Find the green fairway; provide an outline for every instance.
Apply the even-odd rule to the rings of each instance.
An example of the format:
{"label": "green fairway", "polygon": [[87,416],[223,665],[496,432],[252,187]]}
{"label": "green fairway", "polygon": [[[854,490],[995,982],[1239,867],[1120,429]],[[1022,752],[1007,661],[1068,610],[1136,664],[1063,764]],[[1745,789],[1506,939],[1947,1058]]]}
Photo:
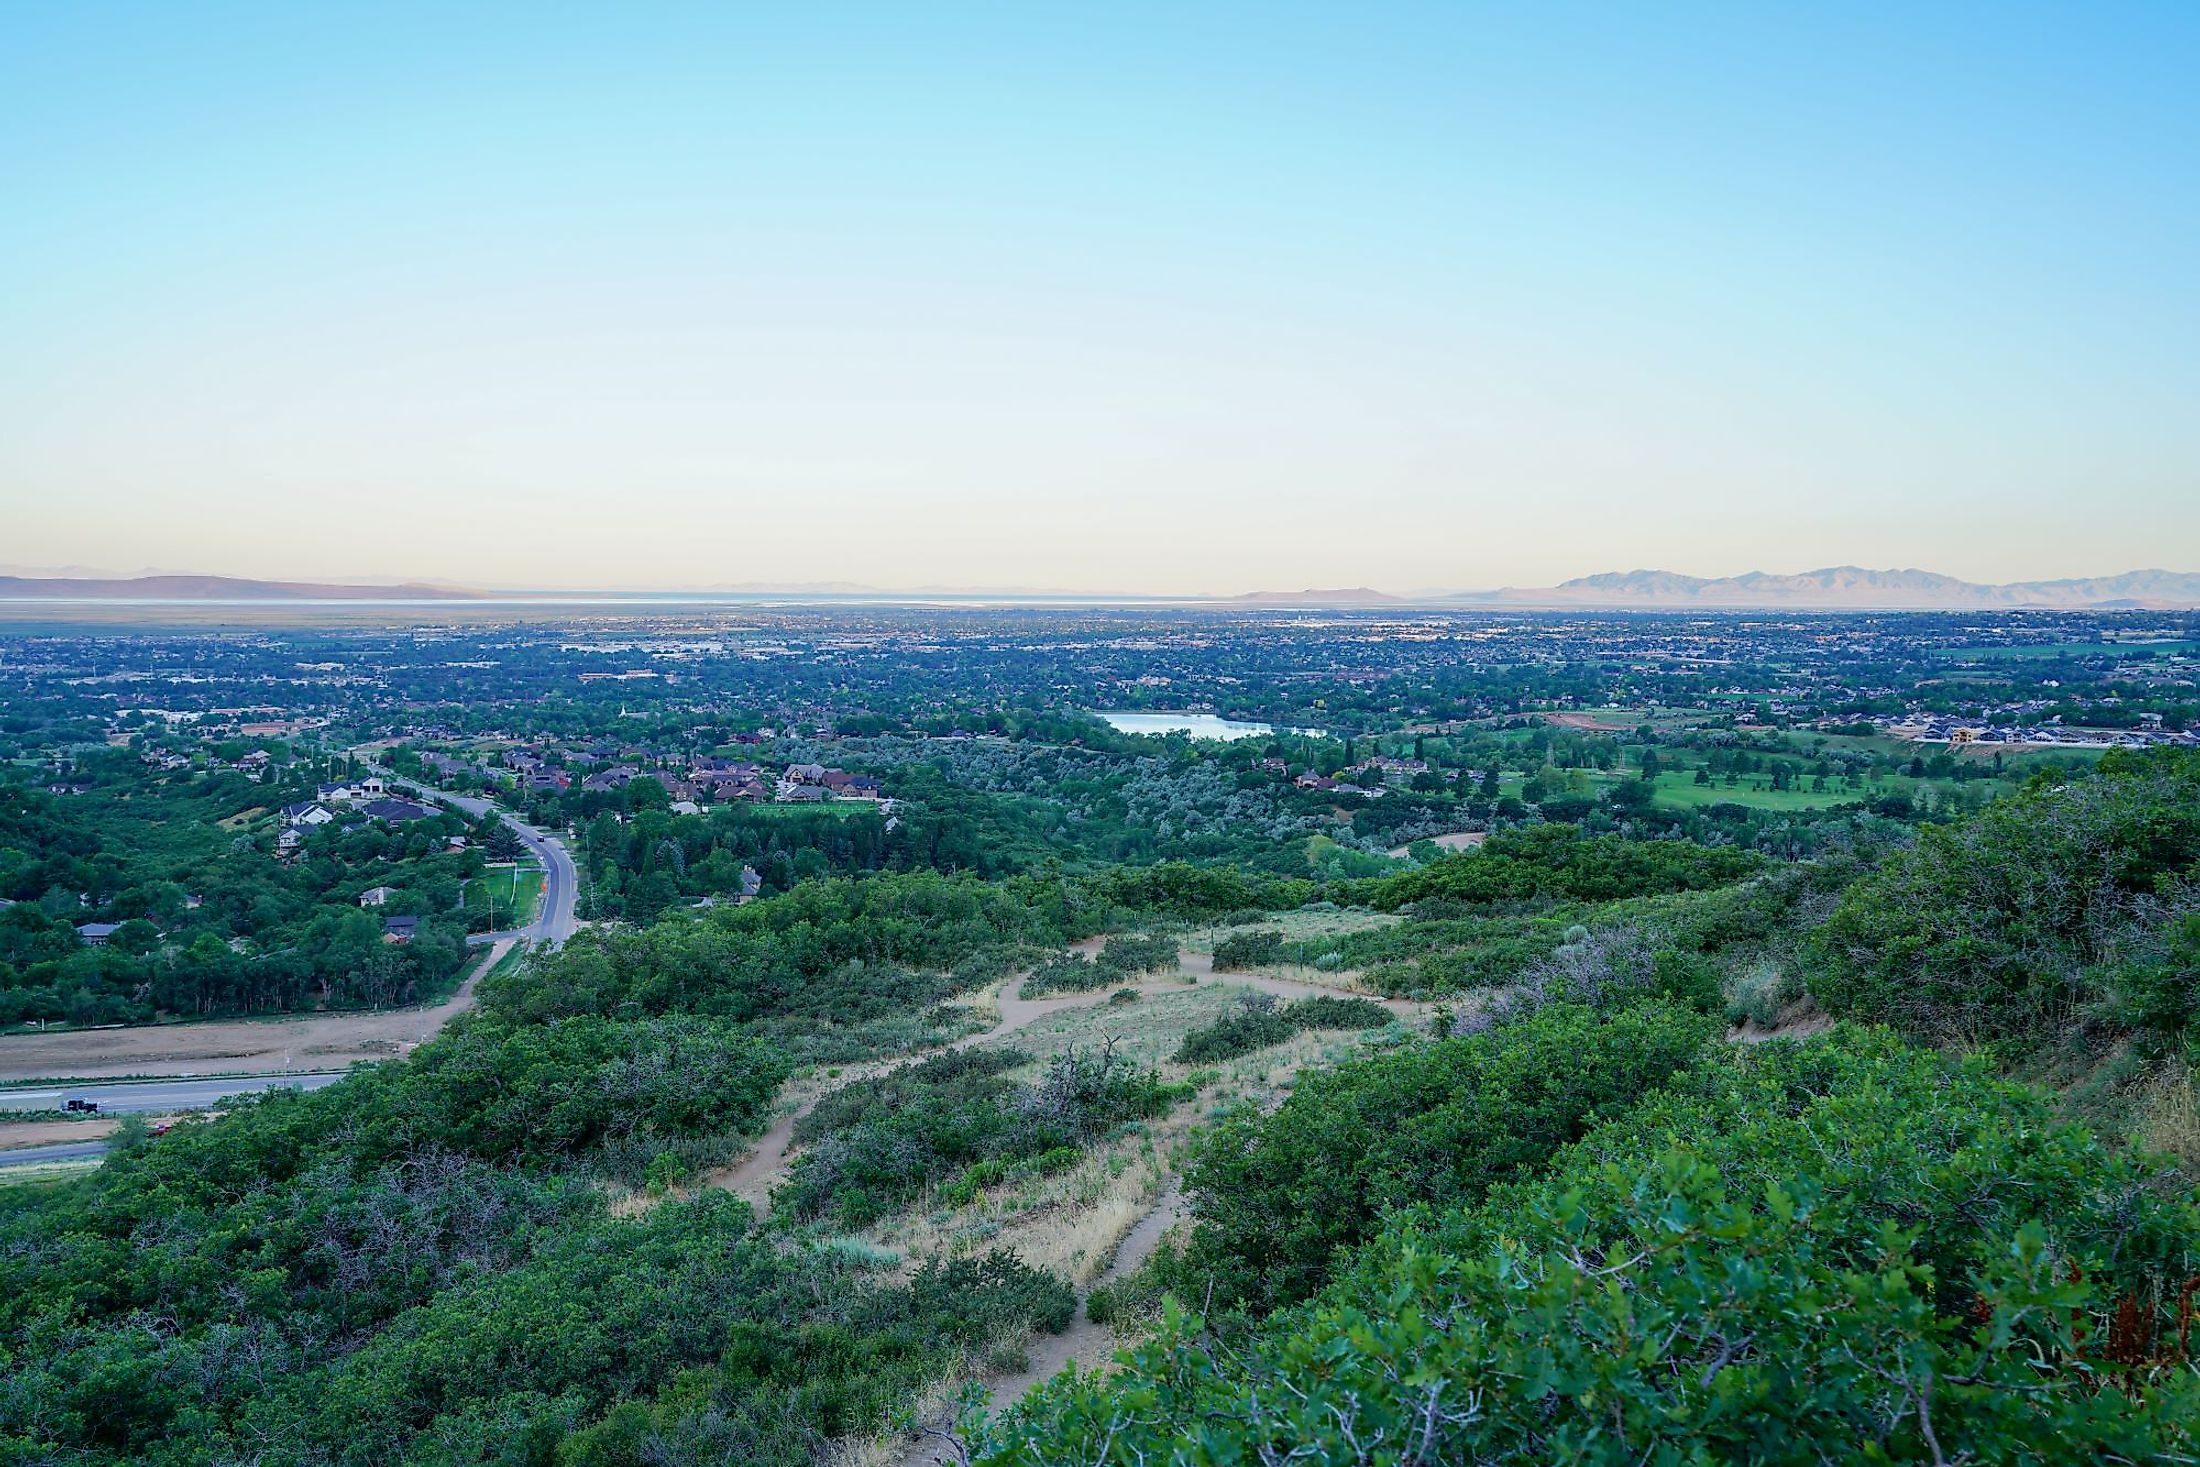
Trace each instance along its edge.
{"label": "green fairway", "polygon": [[544,874],[538,867],[493,867],[466,884],[464,896],[465,910],[470,913],[486,909],[494,911],[492,926],[501,930],[525,925],[534,919],[542,894]]}
{"label": "green fairway", "polygon": [[823,813],[842,818],[849,818],[864,812],[877,813],[880,805],[871,800],[829,800],[820,802],[782,803],[760,803],[743,806],[749,813],[777,818],[785,818],[810,813]]}
{"label": "green fairway", "polygon": [[2200,641],[2172,639],[2155,640],[2067,642],[2039,644],[1939,648],[1934,650],[1934,656],[1965,660],[2052,659],[2067,657],[2128,657],[2146,654],[2161,656],[2188,655],[2200,650]]}
{"label": "green fairway", "polygon": [[1869,797],[1865,794],[1834,788],[1825,793],[1812,793],[1808,788],[1784,790],[1757,787],[1764,776],[1744,776],[1736,786],[1728,787],[1722,779],[1708,785],[1695,784],[1693,771],[1667,771],[1657,777],[1657,803],[1672,808],[1701,808],[1724,803],[1756,809],[1794,811],[1821,809]]}

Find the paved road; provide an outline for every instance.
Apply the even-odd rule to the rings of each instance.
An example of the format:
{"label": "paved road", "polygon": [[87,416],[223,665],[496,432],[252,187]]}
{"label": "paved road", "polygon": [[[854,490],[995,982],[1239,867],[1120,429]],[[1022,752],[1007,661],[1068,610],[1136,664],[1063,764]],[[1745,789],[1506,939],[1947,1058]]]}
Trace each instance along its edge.
{"label": "paved road", "polygon": [[[280,1088],[317,1089],[344,1077],[339,1071],[272,1077],[235,1077],[198,1080],[168,1080],[0,1090],[0,1116],[9,1110],[51,1110],[61,1108],[67,1098],[80,1097],[98,1102],[102,1116],[130,1113],[170,1113],[211,1108],[226,1099]],[[0,1169],[49,1163],[97,1158],[110,1148],[105,1139],[0,1150]]]}
{"label": "paved road", "polygon": [[[575,905],[577,897],[577,871],[562,842],[496,807],[491,800],[454,793],[397,775],[370,761],[365,765],[391,784],[477,817],[493,812],[543,864],[545,875],[543,897],[536,921],[515,933],[536,945],[556,947],[576,931]],[[499,935],[484,935],[492,941]]]}
{"label": "paved road", "polygon": [[229,1098],[280,1088],[317,1089],[344,1077],[342,1072],[320,1072],[264,1077],[217,1077],[202,1079],[165,1079],[137,1082],[109,1082],[58,1087],[50,1086],[22,1089],[0,1089],[0,1114],[8,1110],[60,1110],[67,1099],[79,1097],[98,1102],[101,1115],[132,1112],[163,1113],[207,1108]]}
{"label": "paved road", "polygon": [[105,1140],[60,1144],[0,1151],[0,1168],[96,1158],[104,1154],[109,1147]]}

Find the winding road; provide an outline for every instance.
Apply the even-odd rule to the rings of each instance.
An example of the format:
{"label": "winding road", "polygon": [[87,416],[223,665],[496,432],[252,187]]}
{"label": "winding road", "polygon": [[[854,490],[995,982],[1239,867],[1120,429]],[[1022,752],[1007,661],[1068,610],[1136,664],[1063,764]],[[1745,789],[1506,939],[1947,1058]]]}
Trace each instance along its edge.
{"label": "winding road", "polygon": [[[292,1049],[331,1048],[333,1036],[321,1037],[317,1028],[340,1029],[348,1023],[384,1029],[403,1015],[323,1015],[267,1021],[241,1021],[221,1028],[264,1038],[259,1044],[231,1042],[237,1053],[175,1060],[198,1074],[139,1083],[99,1083],[0,1090],[0,1110],[58,1108],[70,1095],[98,1100],[103,1113],[184,1111],[207,1108],[231,1097],[281,1086],[313,1089],[342,1078],[341,1070],[266,1075],[266,1070],[289,1068]],[[563,842],[482,798],[449,792],[396,774],[362,754],[362,765],[394,787],[478,818],[493,813],[541,863],[545,874],[541,903],[534,920],[524,928],[478,935],[469,941],[491,948],[448,1002],[416,1013],[424,1020],[421,1032],[381,1040],[397,1053],[408,1051],[471,1006],[478,977],[494,968],[515,941],[546,948],[557,948],[576,931],[577,869]],[[96,1157],[107,1149],[104,1141],[0,1150],[0,1167]],[[80,1054],[32,1066],[29,1073],[97,1075],[101,1056]],[[86,1031],[54,1036],[10,1036],[16,1049],[61,1040],[76,1045],[101,1041]],[[205,1071],[225,1067],[261,1071],[256,1075],[206,1078]],[[123,1061],[135,1075],[162,1061],[156,1058]],[[200,1026],[180,1038],[206,1038],[217,1026]],[[303,1042],[307,1026],[317,1026],[313,1044]]]}
{"label": "winding road", "polygon": [[369,760],[363,761],[367,769],[381,776],[386,783],[478,818],[493,813],[541,862],[545,872],[544,892],[535,922],[507,933],[478,935],[488,941],[515,936],[538,946],[558,947],[577,930],[576,907],[578,883],[576,866],[561,840],[500,809],[490,799],[453,793],[397,774]]}

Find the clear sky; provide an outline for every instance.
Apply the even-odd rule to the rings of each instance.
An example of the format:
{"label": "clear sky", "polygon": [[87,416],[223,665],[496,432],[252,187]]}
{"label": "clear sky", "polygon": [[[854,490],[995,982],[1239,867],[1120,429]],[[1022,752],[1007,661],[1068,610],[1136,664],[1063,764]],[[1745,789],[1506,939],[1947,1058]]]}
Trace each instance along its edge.
{"label": "clear sky", "polygon": [[424,576],[483,586],[683,586],[816,580],[1149,591],[1534,585],[1589,571],[1654,566],[1707,575],[1855,562],[2004,580],[2200,562],[2200,4],[1234,5],[127,5],[0,0],[0,563],[299,576]]}

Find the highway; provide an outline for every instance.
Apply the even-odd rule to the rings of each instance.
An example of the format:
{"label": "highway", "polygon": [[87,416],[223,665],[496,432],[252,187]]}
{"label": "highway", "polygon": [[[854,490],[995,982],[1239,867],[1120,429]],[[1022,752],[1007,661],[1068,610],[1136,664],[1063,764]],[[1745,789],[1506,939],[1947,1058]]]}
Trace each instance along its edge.
{"label": "highway", "polygon": [[559,947],[576,929],[577,871],[562,842],[496,807],[491,800],[451,792],[397,775],[379,764],[368,762],[366,767],[378,774],[389,784],[478,817],[493,812],[541,862],[546,873],[541,906],[535,922],[511,934],[545,947]]}
{"label": "highway", "polygon": [[[344,1077],[337,1071],[278,1076],[155,1080],[0,1090],[0,1116],[11,1110],[59,1111],[71,1097],[97,1101],[102,1116],[129,1113],[170,1113],[209,1109],[230,1098],[281,1088],[317,1089]],[[0,1169],[96,1158],[108,1151],[109,1143],[103,1139],[0,1150]]]}
{"label": "highway", "polygon": [[[101,1114],[182,1112],[210,1108],[229,1098],[282,1086],[316,1089],[343,1077],[340,1071],[260,1077],[175,1078],[137,1082],[113,1082],[0,1091],[0,1115],[9,1110],[56,1110],[72,1097],[98,1101]],[[545,874],[541,905],[532,923],[510,932],[478,935],[483,944],[511,936],[542,947],[558,947],[576,930],[577,870],[563,843],[481,798],[448,792],[395,774],[369,760],[365,765],[390,785],[477,817],[494,812],[540,862]],[[0,1151],[0,1168],[99,1156],[107,1149],[104,1141],[88,1141]],[[461,1003],[469,998],[470,983],[458,996]]]}
{"label": "highway", "polygon": [[0,1152],[0,1168],[96,1158],[107,1152],[108,1144],[105,1140],[40,1146]]}
{"label": "highway", "polygon": [[136,1082],[108,1082],[0,1090],[0,1115],[10,1110],[61,1110],[69,1098],[81,1098],[98,1103],[101,1115],[132,1112],[163,1113],[209,1108],[228,1098],[279,1088],[317,1089],[342,1078],[342,1072],[315,1072],[258,1077],[235,1076],[200,1079],[168,1078]]}

